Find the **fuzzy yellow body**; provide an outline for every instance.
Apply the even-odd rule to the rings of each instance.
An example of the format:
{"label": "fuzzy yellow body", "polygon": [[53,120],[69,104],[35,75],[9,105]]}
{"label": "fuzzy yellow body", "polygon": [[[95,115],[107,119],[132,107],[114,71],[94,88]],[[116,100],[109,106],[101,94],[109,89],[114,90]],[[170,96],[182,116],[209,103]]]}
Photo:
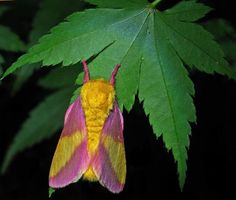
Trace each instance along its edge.
{"label": "fuzzy yellow body", "polygon": [[[82,86],[81,91],[81,99],[82,107],[84,112],[88,138],[88,144],[87,148],[90,158],[96,153],[99,143],[102,129],[111,109],[112,109],[114,100],[115,94],[114,88],[109,82],[102,79],[96,80],[91,80],[87,82]],[[84,174],[84,178],[90,181],[97,181],[97,177],[95,175],[91,166],[89,166],[88,170]]]}

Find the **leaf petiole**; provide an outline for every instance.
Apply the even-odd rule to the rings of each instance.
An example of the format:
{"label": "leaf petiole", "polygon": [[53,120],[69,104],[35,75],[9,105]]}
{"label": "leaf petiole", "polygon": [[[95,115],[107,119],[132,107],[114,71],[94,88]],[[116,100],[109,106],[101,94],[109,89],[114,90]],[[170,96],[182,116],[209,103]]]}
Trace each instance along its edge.
{"label": "leaf petiole", "polygon": [[150,4],[151,9],[152,8],[155,8],[156,6],[161,0],[156,0]]}

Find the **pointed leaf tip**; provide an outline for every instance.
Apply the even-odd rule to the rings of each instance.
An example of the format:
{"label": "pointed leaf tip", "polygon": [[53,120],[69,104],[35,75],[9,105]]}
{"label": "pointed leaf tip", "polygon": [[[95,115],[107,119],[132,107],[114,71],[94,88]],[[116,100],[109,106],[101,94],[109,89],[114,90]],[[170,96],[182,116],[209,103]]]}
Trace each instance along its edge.
{"label": "pointed leaf tip", "polygon": [[54,188],[49,187],[48,192],[49,197],[50,199],[52,195],[56,190]]}

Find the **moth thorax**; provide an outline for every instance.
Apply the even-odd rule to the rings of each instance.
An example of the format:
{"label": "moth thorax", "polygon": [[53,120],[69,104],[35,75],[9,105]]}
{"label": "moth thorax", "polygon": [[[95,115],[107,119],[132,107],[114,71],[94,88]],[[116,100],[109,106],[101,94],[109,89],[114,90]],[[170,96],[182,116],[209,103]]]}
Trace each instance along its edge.
{"label": "moth thorax", "polygon": [[86,126],[88,135],[88,153],[93,154],[96,150],[98,146],[101,132],[106,119],[107,118],[109,113],[113,106],[113,103],[115,94],[113,86],[107,81],[100,79],[98,80],[91,80],[87,82],[82,86],[81,91],[81,99],[82,105],[85,115]]}

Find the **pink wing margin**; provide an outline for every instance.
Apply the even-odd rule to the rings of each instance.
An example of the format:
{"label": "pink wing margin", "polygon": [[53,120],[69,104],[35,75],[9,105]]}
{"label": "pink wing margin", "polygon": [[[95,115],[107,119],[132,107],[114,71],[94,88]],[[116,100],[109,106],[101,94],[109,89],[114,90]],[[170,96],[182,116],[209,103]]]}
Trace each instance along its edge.
{"label": "pink wing margin", "polygon": [[[121,112],[116,101],[114,103],[113,109],[110,113],[105,123],[102,131],[101,138],[97,153],[93,161],[93,169],[95,173],[98,178],[100,183],[114,193],[118,193],[122,191],[124,187],[124,185],[126,174],[126,162],[124,146],[123,129],[123,117]],[[108,142],[106,144],[106,138],[109,138]],[[110,143],[110,141],[111,140],[114,142]]]}
{"label": "pink wing margin", "polygon": [[[64,127],[61,134],[58,144],[57,149],[59,148],[59,143],[65,139],[70,137],[74,134],[82,134],[82,141],[71,151],[73,152],[69,159],[65,164],[61,170],[54,176],[49,178],[49,186],[53,188],[58,188],[63,187],[78,180],[86,170],[88,166],[89,162],[89,157],[87,151],[87,133],[86,129],[85,118],[81,103],[80,96],[74,103],[70,105],[66,112],[64,122]],[[70,143],[64,143],[66,144],[61,146],[59,151],[62,160],[64,159],[64,155],[68,154],[68,150],[73,145]],[[51,163],[51,169],[53,165],[57,165],[57,164],[53,157],[52,165]],[[57,153],[56,149],[55,155]]]}

